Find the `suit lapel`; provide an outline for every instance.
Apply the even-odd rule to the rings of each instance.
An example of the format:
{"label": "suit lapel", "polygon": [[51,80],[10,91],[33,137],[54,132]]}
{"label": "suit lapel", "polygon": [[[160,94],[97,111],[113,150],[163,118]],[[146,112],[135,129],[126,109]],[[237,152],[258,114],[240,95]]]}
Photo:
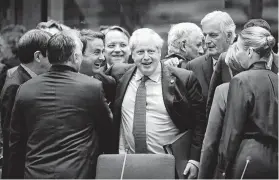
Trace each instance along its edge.
{"label": "suit lapel", "polygon": [[32,78],[26,70],[20,65],[19,65],[17,69],[17,70],[19,74],[19,76],[21,83],[23,83],[27,81]]}
{"label": "suit lapel", "polygon": [[124,97],[125,94],[130,81],[133,75],[135,70],[136,70],[136,66],[134,66],[127,71],[128,68],[123,71],[123,72],[127,72],[119,79],[118,85],[117,83],[116,94],[115,107],[118,107],[117,112],[121,114],[121,108]]}
{"label": "suit lapel", "polygon": [[173,108],[174,94],[176,78],[175,76],[171,75],[171,73],[168,67],[162,64],[162,90],[164,103],[167,111],[170,116],[171,116]]}
{"label": "suit lapel", "polygon": [[202,68],[204,72],[205,76],[205,79],[208,85],[209,86],[211,78],[213,71],[213,69],[212,58],[208,56],[206,56],[205,59],[204,64],[203,62]]}

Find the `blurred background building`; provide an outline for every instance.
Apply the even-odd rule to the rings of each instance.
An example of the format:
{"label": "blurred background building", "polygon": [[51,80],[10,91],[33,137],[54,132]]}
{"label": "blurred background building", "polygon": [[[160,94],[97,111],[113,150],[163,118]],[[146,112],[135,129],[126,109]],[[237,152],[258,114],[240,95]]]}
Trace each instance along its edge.
{"label": "blurred background building", "polygon": [[[53,19],[73,28],[89,28],[97,31],[101,25],[119,25],[125,27],[130,33],[134,30],[140,27],[149,27],[155,30],[165,39],[170,28],[171,24],[182,22],[193,22],[199,25],[202,18],[208,13],[215,10],[220,10],[228,12],[231,15],[237,26],[237,33],[241,30],[244,24],[248,19],[255,18],[263,18],[271,25],[272,33],[278,41],[278,0],[0,0],[0,27],[10,24],[19,24],[23,25],[28,29],[35,28],[39,22]],[[278,47],[274,48],[277,53]]]}

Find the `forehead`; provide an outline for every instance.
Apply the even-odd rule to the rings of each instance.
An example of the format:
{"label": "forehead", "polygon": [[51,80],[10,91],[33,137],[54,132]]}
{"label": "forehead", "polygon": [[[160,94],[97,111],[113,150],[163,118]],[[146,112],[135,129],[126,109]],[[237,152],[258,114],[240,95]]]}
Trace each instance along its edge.
{"label": "forehead", "polygon": [[221,31],[220,22],[216,21],[212,20],[214,21],[209,21],[203,24],[202,27],[203,33],[212,33],[212,32],[216,33],[220,33]]}
{"label": "forehead", "polygon": [[100,49],[104,48],[104,43],[102,39],[96,38],[93,40],[91,40],[87,41],[87,44],[86,49]]}
{"label": "forehead", "polygon": [[121,41],[127,42],[129,41],[127,36],[122,32],[115,30],[111,30],[113,31],[109,31],[105,36],[105,40],[106,42]]}

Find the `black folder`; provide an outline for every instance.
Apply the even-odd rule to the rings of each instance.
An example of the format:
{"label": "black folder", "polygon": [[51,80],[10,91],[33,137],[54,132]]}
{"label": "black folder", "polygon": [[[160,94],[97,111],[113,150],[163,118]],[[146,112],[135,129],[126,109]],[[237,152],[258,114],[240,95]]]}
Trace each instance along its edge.
{"label": "black folder", "polygon": [[176,140],[168,144],[163,146],[164,149],[166,154],[172,154],[175,158],[176,177],[176,178],[181,179],[185,179],[184,175],[183,174],[184,171],[187,163],[188,162],[191,148],[192,132],[191,130],[188,130],[180,137]]}

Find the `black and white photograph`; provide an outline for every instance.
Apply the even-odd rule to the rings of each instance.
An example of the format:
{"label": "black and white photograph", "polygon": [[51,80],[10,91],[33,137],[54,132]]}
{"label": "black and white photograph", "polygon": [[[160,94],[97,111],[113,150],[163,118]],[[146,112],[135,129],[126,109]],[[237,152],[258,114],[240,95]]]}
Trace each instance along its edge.
{"label": "black and white photograph", "polygon": [[278,0],[0,0],[0,179],[248,179],[278,179],[278,53]]}

